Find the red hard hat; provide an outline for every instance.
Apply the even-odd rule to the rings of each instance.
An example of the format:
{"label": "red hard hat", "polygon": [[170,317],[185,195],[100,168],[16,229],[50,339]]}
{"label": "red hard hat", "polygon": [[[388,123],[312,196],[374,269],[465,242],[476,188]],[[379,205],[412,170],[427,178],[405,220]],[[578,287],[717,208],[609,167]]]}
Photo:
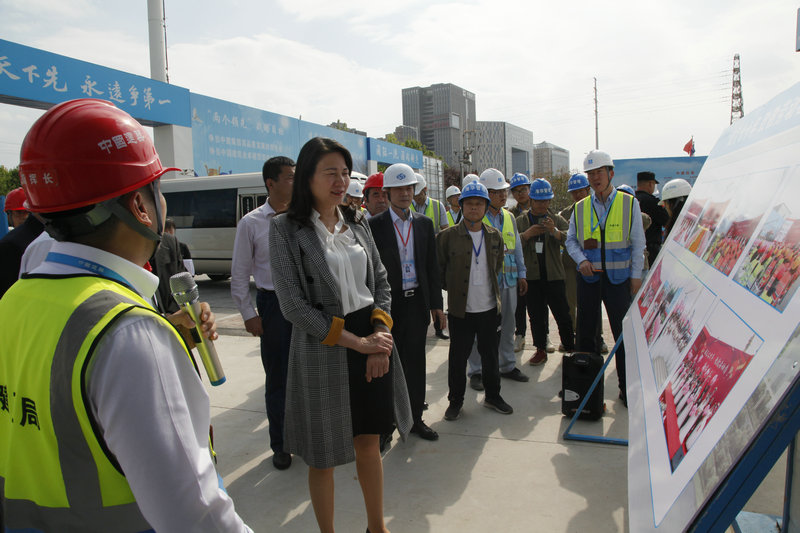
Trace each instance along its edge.
{"label": "red hard hat", "polygon": [[21,186],[9,192],[6,196],[4,211],[25,211],[24,203],[26,199],[25,192]]}
{"label": "red hard hat", "polygon": [[383,172],[378,172],[368,177],[363,188],[364,191],[371,188],[383,188]]}
{"label": "red hard hat", "polygon": [[27,195],[27,207],[31,212],[47,213],[65,211],[99,203],[135,190],[157,179],[167,171],[180,169],[162,167],[151,138],[141,125],[127,113],[107,101],[94,99],[79,99],[61,103],[48,110],[33,125],[23,141],[20,158],[20,179]]}

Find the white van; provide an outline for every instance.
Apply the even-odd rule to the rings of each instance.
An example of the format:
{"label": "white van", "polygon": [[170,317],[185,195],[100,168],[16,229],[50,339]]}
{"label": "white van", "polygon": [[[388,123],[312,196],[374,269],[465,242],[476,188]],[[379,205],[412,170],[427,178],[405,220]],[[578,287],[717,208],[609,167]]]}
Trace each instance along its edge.
{"label": "white van", "polygon": [[232,255],[237,223],[248,212],[264,204],[268,196],[261,172],[201,177],[184,177],[161,180],[161,189],[167,201],[167,215],[175,221],[177,239],[189,246],[197,274],[206,274],[213,280],[227,279],[231,272]]}

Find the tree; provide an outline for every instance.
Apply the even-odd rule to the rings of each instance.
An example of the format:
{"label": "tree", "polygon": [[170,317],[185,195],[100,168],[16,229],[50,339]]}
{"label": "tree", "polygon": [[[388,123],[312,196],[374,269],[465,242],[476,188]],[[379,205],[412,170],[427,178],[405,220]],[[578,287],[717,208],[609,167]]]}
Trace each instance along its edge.
{"label": "tree", "polygon": [[461,188],[461,183],[462,179],[458,169],[451,167],[446,167],[443,172],[444,179],[444,183],[445,187],[454,185]]}
{"label": "tree", "polygon": [[573,203],[571,196],[567,190],[568,181],[571,175],[568,171],[564,171],[557,174],[544,178],[549,181],[553,189],[554,197],[551,203],[551,208],[555,211],[560,211]]}
{"label": "tree", "polygon": [[19,177],[19,167],[9,169],[2,165],[0,165],[0,195],[7,195],[8,192],[21,186],[21,183]]}

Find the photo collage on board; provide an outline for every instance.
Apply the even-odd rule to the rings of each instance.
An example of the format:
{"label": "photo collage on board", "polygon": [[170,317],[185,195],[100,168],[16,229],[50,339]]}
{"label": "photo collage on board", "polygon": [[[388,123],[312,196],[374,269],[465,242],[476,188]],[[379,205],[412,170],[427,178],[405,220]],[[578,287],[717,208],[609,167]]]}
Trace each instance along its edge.
{"label": "photo collage on board", "polygon": [[686,352],[670,375],[659,397],[659,402],[670,464],[673,473],[698,440],[763,343],[762,339],[721,300],[717,300],[713,308]]}
{"label": "photo collage on board", "polygon": [[740,285],[777,310],[783,312],[797,289],[800,275],[800,195],[800,171],[796,167],[787,178],[780,194],[768,208],[765,222],[745,253],[742,261],[732,278]]}

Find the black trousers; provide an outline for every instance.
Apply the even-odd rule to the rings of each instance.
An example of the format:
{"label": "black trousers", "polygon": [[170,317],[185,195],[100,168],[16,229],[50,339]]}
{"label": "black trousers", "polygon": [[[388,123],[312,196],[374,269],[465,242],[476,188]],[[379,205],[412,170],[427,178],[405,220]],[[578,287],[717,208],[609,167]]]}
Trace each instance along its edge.
{"label": "black trousers", "polygon": [[262,324],[263,334],[261,338],[261,359],[266,374],[265,385],[265,400],[267,416],[269,424],[270,446],[274,452],[283,452],[283,433],[288,360],[292,328],[291,323],[284,318],[280,310],[277,297],[274,291],[258,290],[256,297],[257,308]]}
{"label": "black trousers", "polygon": [[565,291],[565,284],[563,280],[534,280],[528,279],[528,291],[526,297],[528,312],[531,317],[531,325],[535,347],[542,349],[546,349],[546,340],[549,317],[548,308],[552,312],[558,327],[561,343],[567,351],[574,351],[574,334]]}
{"label": "black trousers", "polygon": [[463,405],[466,386],[466,373],[467,361],[477,335],[477,348],[480,355],[482,368],[482,378],[487,398],[499,398],[500,388],[500,382],[498,352],[500,317],[496,307],[488,311],[479,313],[465,313],[464,319],[448,314],[448,319],[450,331],[450,343],[448,363],[448,380],[449,390],[448,399],[451,404]]}
{"label": "black trousers", "polygon": [[414,296],[406,297],[401,294],[392,298],[392,315],[394,322],[392,330],[392,335],[402,364],[408,391],[413,421],[418,422],[422,420],[423,405],[425,401],[426,383],[426,340],[428,328],[431,320],[429,311],[424,304],[424,297],[417,291]]}
{"label": "black trousers", "polygon": [[[631,303],[630,284],[629,279],[618,285],[611,283],[604,272],[599,281],[592,283],[586,282],[580,274],[577,278],[577,350],[598,353],[600,347],[596,344],[598,323],[602,320],[601,314],[600,303],[604,304],[615,342],[622,334],[622,321]],[[626,395],[625,351],[622,343],[616,353],[616,364],[620,390]]]}

